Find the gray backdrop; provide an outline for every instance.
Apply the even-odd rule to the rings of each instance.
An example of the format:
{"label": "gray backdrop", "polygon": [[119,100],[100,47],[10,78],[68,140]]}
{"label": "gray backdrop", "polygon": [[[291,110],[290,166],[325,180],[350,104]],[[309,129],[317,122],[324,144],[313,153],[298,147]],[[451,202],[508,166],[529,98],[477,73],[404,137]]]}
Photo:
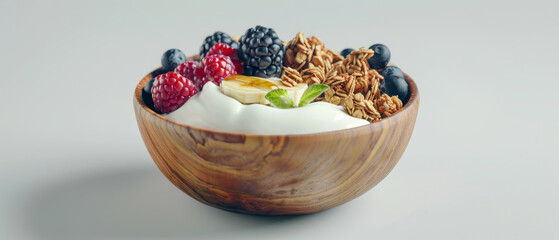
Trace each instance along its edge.
{"label": "gray backdrop", "polygon": [[[0,239],[263,239],[538,239],[559,239],[558,174],[559,123],[556,74],[559,52],[558,4],[553,1],[376,1],[246,1],[195,1],[30,1],[0,0],[0,7],[0,189]],[[299,31],[320,37],[329,48],[336,50],[382,43],[390,47],[394,62],[415,79],[419,87],[421,102],[415,130],[405,154],[391,174],[368,193],[340,207],[309,216],[265,218],[235,214],[208,207],[189,198],[164,178],[150,158],[143,144],[133,115],[132,98],[134,87],[143,76],[160,64],[160,56],[167,49],[177,47],[190,54],[196,54],[205,36],[219,29],[236,36],[257,24],[274,28],[282,39],[289,40]]]}

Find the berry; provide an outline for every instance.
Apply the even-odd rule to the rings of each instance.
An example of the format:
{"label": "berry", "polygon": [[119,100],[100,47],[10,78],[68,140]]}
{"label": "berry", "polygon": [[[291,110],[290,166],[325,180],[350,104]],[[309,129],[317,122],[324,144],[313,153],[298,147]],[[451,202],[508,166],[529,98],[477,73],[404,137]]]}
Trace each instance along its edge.
{"label": "berry", "polygon": [[200,92],[205,84],[210,81],[206,76],[204,72],[203,66],[201,66],[201,62],[199,66],[199,67],[195,69],[194,73],[193,82],[196,87],[197,91]]}
{"label": "berry", "polygon": [[381,81],[380,86],[380,91],[387,94],[391,96],[397,95],[400,100],[404,103],[408,102],[407,101],[408,95],[408,84],[404,78],[396,75],[390,75],[386,77],[385,77],[383,81]]}
{"label": "berry", "polygon": [[384,78],[388,78],[386,77],[390,76],[394,75],[405,79],[404,74],[402,71],[402,70],[395,66],[387,66],[389,67],[385,67],[380,73]]}
{"label": "berry", "polygon": [[215,84],[219,86],[221,82],[224,78],[228,76],[237,74],[235,67],[230,57],[223,55],[209,55],[202,60],[202,65],[204,73],[205,79],[200,77],[200,81],[201,85],[199,87],[201,90],[207,81],[211,81],[215,83]]}
{"label": "berry", "polygon": [[345,58],[348,55],[353,51],[355,50],[351,48],[345,48],[347,49],[343,49],[340,54],[341,55]]}
{"label": "berry", "polygon": [[233,41],[231,37],[228,34],[218,31],[213,34],[205,38],[204,42],[200,48],[200,58],[203,59],[208,53],[213,46],[218,43],[224,43],[228,45],[232,48],[234,49],[238,49],[240,44],[234,41]]}
{"label": "berry", "polygon": [[193,81],[198,92],[202,91],[203,86],[207,83],[210,82],[210,79],[206,76],[202,74],[194,77],[194,81]]}
{"label": "berry", "polygon": [[194,73],[197,68],[199,68],[200,63],[196,61],[188,61],[181,64],[175,68],[174,72],[178,73],[188,79],[193,80],[194,78]]}
{"label": "berry", "polygon": [[142,99],[145,105],[150,108],[150,109],[155,110],[152,97],[151,90],[155,78],[152,78],[144,87],[142,90]]}
{"label": "berry", "polygon": [[281,75],[283,64],[283,60],[285,53],[285,47],[276,33],[273,29],[260,26],[255,26],[257,27],[248,29],[244,35],[240,39],[240,44],[239,57],[243,62],[244,74],[250,76],[262,77],[266,78],[273,77],[280,77]]}
{"label": "berry", "polygon": [[155,109],[163,113],[168,113],[174,111],[181,106],[191,97],[197,93],[196,88],[192,82],[192,81],[175,72],[168,72],[168,73],[157,76],[154,81],[151,91]]}
{"label": "berry", "polygon": [[208,55],[223,54],[221,55],[229,56],[235,66],[235,69],[237,73],[242,73],[243,69],[238,56],[237,51],[237,50],[224,43],[217,43],[209,50]]}
{"label": "berry", "polygon": [[209,50],[208,55],[222,54],[223,55],[230,56],[236,53],[236,49],[234,49],[228,45],[224,43],[217,43]]}
{"label": "berry", "polygon": [[161,59],[162,69],[163,73],[166,73],[174,70],[177,66],[186,61],[186,57],[184,53],[181,50],[177,49],[168,49],[163,55]]}
{"label": "berry", "polygon": [[371,69],[381,69],[387,66],[391,56],[389,49],[385,45],[381,44],[375,44],[371,46],[368,48],[374,50],[374,55],[370,58],[368,60],[369,65]]}
{"label": "berry", "polygon": [[151,74],[151,76],[155,78],[157,76],[164,73],[161,68],[154,70]]}

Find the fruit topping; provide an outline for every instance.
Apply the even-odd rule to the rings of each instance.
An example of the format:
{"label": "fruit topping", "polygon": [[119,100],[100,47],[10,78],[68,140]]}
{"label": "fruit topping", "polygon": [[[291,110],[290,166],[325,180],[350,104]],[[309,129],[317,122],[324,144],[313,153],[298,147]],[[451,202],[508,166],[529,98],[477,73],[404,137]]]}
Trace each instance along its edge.
{"label": "fruit topping", "polygon": [[328,49],[320,39],[314,36],[306,38],[303,32],[298,32],[294,38],[286,43],[280,39],[274,29],[257,25],[253,28],[249,28],[243,36],[234,38],[220,31],[206,37],[200,49],[200,61],[187,61],[184,53],[178,49],[170,49],[164,53],[161,60],[162,68],[151,73],[153,77],[142,90],[142,96],[144,103],[155,111],[168,114],[180,107],[191,97],[202,90],[205,84],[210,81],[218,85],[222,93],[244,104],[268,104],[281,108],[291,108],[300,107],[315,101],[322,101],[341,106],[351,116],[373,122],[392,115],[399,111],[409,99],[409,87],[402,70],[395,66],[388,66],[391,56],[389,48],[382,44],[374,44],[367,48],[362,47],[357,50],[346,48],[339,53]]}
{"label": "fruit topping", "polygon": [[344,58],[348,56],[346,55],[348,55],[353,51],[355,50],[351,48],[346,48],[344,49],[340,52],[340,56],[341,54]]}
{"label": "fruit topping", "polygon": [[385,45],[381,44],[375,44],[371,46],[368,48],[374,50],[374,55],[369,59],[368,60],[369,65],[371,69],[381,69],[387,66],[387,65],[390,60],[391,55],[389,49]]}
{"label": "fruit topping", "polygon": [[386,78],[393,75],[403,78],[405,78],[404,75],[403,71],[399,68],[395,66],[389,66],[385,68],[379,73],[385,78]]}
{"label": "fruit topping", "polygon": [[276,33],[273,29],[260,26],[255,26],[257,27],[248,29],[244,35],[240,39],[240,45],[239,58],[243,61],[244,75],[268,78],[273,77],[280,77],[281,75],[283,64],[283,60],[285,53],[285,47]]}
{"label": "fruit topping", "polygon": [[215,83],[215,84],[219,86],[223,79],[231,75],[237,74],[235,67],[230,57],[223,55],[215,54],[217,55],[210,55],[206,57],[202,60],[202,64],[203,72],[205,79],[202,79],[200,87],[200,90],[207,81],[211,81]]}
{"label": "fruit topping", "polygon": [[389,95],[390,96],[398,96],[398,98],[402,100],[404,103],[407,102],[408,92],[408,84],[403,77],[402,77],[395,75],[390,75],[386,77],[385,77],[383,81],[380,82],[380,91]]}
{"label": "fruit topping", "polygon": [[162,73],[166,73],[170,71],[173,71],[177,66],[186,61],[186,57],[184,53],[181,50],[177,49],[169,49],[163,54],[161,59],[162,69]]}
{"label": "fruit topping", "polygon": [[239,47],[239,43],[238,43],[231,38],[228,34],[218,31],[213,34],[205,38],[204,42],[200,48],[200,58],[202,59],[207,56],[208,53],[213,46],[218,43],[224,43],[228,45],[232,48],[234,49],[238,49]]}
{"label": "fruit topping", "polygon": [[175,72],[168,72],[168,73],[157,76],[154,81],[151,90],[154,105],[155,109],[163,113],[168,113],[173,111],[184,104],[188,99],[197,93],[196,88],[192,81]]}
{"label": "fruit topping", "polygon": [[284,85],[281,80],[263,78],[240,75],[233,75],[224,79],[220,86],[221,92],[228,96],[233,98],[244,104],[250,104],[254,103],[267,104],[269,103],[265,96],[269,91],[276,89],[284,89],[296,105],[307,88],[307,85],[303,83],[292,87]]}
{"label": "fruit topping", "polygon": [[193,81],[194,84],[198,92],[202,91],[203,86],[208,82],[212,81],[203,73],[203,68],[200,68],[200,74],[195,74]]}
{"label": "fruit topping", "polygon": [[178,73],[188,79],[193,80],[194,78],[195,71],[199,68],[200,62],[196,61],[188,61],[181,64],[175,68],[174,72]]}
{"label": "fruit topping", "polygon": [[154,106],[152,96],[151,91],[153,84],[155,78],[152,78],[142,89],[142,99],[145,105],[149,108],[153,110],[154,110]]}
{"label": "fruit topping", "polygon": [[228,45],[223,43],[217,43],[212,47],[208,53],[208,56],[211,55],[219,54],[227,56],[229,56],[235,66],[235,69],[237,73],[242,73],[243,69],[238,56],[237,51],[237,50],[232,48]]}
{"label": "fruit topping", "polygon": [[236,49],[234,49],[228,45],[224,43],[217,43],[210,49],[207,55],[211,55],[220,54],[232,57],[231,56],[236,53]]}

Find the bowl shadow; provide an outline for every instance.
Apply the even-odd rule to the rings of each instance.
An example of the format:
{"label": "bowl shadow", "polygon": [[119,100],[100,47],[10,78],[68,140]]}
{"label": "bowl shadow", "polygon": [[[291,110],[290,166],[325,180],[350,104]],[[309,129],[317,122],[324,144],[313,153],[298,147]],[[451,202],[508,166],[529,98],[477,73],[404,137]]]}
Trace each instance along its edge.
{"label": "bowl shadow", "polygon": [[321,213],[299,216],[279,216],[273,217],[248,215],[229,212],[209,207],[187,196],[174,186],[154,167],[146,167],[127,168],[95,173],[52,184],[32,194],[24,206],[25,223],[33,234],[44,239],[91,239],[124,238],[178,238],[222,236],[235,232],[288,224],[296,224],[299,220],[317,218]]}

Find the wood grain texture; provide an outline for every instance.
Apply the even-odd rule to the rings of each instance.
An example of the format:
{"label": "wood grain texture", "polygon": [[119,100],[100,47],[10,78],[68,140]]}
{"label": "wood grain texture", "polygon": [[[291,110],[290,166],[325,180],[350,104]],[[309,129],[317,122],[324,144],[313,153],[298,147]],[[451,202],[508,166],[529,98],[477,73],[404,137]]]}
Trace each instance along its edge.
{"label": "wood grain texture", "polygon": [[143,104],[141,96],[141,88],[153,77],[149,73],[136,87],[134,101],[135,114],[141,135],[150,154],[161,172],[176,186],[194,199],[211,206],[230,211],[262,215],[292,215],[313,213],[334,207],[356,198],[369,190],[381,181],[394,168],[407,146],[413,130],[419,106],[419,97],[417,88],[410,76],[406,75],[411,91],[410,99],[404,108],[398,113],[381,121],[364,126],[345,130],[314,134],[275,136],[232,134],[201,129],[180,124],[167,119],[152,111]]}

